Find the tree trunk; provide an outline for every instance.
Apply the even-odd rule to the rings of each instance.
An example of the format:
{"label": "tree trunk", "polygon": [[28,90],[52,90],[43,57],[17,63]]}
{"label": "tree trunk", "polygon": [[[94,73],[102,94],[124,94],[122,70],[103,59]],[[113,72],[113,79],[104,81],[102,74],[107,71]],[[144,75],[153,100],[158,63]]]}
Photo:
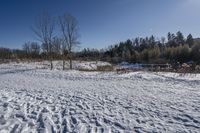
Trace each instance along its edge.
{"label": "tree trunk", "polygon": [[63,70],[65,70],[65,60],[63,56]]}
{"label": "tree trunk", "polygon": [[72,71],[72,58],[70,56],[70,68]]}
{"label": "tree trunk", "polygon": [[52,52],[50,50],[50,65],[51,69],[50,67],[51,71],[53,68],[53,61],[52,56]]}
{"label": "tree trunk", "polygon": [[53,64],[51,59],[51,71],[53,68]]}
{"label": "tree trunk", "polygon": [[72,69],[72,52],[69,52],[69,56],[70,66],[71,71]]}

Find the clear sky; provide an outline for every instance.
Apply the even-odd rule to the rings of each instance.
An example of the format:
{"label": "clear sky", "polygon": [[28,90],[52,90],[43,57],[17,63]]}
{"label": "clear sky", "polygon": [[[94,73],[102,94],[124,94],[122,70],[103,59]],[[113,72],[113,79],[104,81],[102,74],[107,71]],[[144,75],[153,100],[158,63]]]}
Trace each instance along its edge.
{"label": "clear sky", "polygon": [[79,25],[81,47],[98,48],[104,48],[109,45],[114,44],[120,41],[123,41],[129,38],[134,38],[141,35],[143,37],[152,35],[152,34],[158,37],[166,36],[167,32],[176,32],[180,30],[186,35],[190,33],[195,37],[200,37],[200,0],[0,0],[0,47],[21,48],[22,44],[27,41],[37,41],[30,27],[34,24],[36,17],[45,10],[50,12],[54,16],[62,15],[64,12],[68,12],[77,18]]}

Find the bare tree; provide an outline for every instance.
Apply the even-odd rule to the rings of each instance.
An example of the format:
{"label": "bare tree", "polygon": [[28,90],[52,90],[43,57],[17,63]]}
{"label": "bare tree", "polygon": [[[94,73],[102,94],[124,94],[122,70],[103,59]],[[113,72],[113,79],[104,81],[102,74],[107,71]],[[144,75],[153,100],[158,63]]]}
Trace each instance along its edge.
{"label": "bare tree", "polygon": [[56,37],[54,37],[53,40],[52,44],[52,48],[53,52],[59,55],[60,55],[62,51],[61,50],[62,40],[60,38]]}
{"label": "bare tree", "polygon": [[32,58],[38,58],[40,53],[40,45],[36,42],[31,42],[30,48],[31,46],[31,52]]}
{"label": "bare tree", "polygon": [[26,58],[35,58],[39,57],[40,51],[40,45],[36,42],[25,42],[22,47],[26,55]]}
{"label": "bare tree", "polygon": [[38,38],[41,43],[42,41],[42,46],[44,51],[45,50],[44,52],[46,52],[49,60],[50,60],[51,66],[51,70],[53,69],[53,65],[52,60],[53,60],[52,53],[52,45],[53,35],[55,28],[55,24],[54,19],[46,12],[42,12],[44,13],[39,16],[34,28],[32,28],[34,33],[35,33]]}
{"label": "bare tree", "polygon": [[[72,52],[79,44],[78,38],[79,40],[78,28],[77,21],[75,17],[69,14],[65,13],[63,16],[59,17],[59,21],[61,30],[63,37],[63,65],[64,65],[65,56],[64,55],[64,54],[67,49],[69,59],[70,61],[70,69],[72,69]],[[63,68],[64,70],[64,67]]]}
{"label": "bare tree", "polygon": [[61,39],[61,50],[63,62],[63,70],[65,70],[65,63],[67,52],[67,48],[65,47],[67,47],[64,39]]}
{"label": "bare tree", "polygon": [[52,44],[54,57],[56,57],[58,60],[58,58],[61,59],[62,57],[60,56],[64,55],[62,53],[62,42],[63,42],[61,38],[55,37],[54,36]]}
{"label": "bare tree", "polygon": [[30,54],[30,42],[25,42],[22,47],[25,52],[26,56],[26,58],[28,58]]}

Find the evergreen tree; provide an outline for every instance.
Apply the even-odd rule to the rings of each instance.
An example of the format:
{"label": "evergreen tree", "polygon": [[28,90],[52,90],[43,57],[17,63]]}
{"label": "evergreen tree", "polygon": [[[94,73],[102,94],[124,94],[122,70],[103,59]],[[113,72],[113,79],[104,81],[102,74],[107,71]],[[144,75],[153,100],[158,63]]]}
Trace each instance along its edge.
{"label": "evergreen tree", "polygon": [[168,42],[172,40],[172,37],[170,32],[169,31],[167,36],[168,38]]}
{"label": "evergreen tree", "polygon": [[190,33],[187,37],[186,43],[190,46],[188,47],[192,47],[194,43],[194,40],[192,35]]}
{"label": "evergreen tree", "polygon": [[154,47],[156,43],[155,42],[155,37],[152,35],[149,39],[149,44],[152,49]]}
{"label": "evergreen tree", "polygon": [[179,45],[184,45],[184,41],[185,43],[184,38],[184,37],[182,33],[179,31],[176,33],[176,43]]}
{"label": "evergreen tree", "polygon": [[135,46],[138,47],[139,47],[139,39],[137,38],[135,38],[134,43]]}

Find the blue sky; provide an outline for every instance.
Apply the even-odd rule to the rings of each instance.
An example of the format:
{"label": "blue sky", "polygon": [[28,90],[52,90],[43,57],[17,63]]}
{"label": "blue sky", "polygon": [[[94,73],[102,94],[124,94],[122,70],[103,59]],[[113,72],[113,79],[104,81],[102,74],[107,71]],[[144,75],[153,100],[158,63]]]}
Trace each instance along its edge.
{"label": "blue sky", "polygon": [[79,25],[81,47],[98,48],[103,48],[121,41],[139,36],[145,37],[146,36],[154,35],[158,37],[166,36],[167,32],[176,32],[180,30],[186,35],[190,33],[195,37],[200,37],[200,0],[0,0],[0,47],[21,48],[22,44],[27,41],[37,41],[36,37],[32,32],[30,27],[34,25],[35,19],[39,14],[45,10],[49,11],[53,16],[57,16],[61,15],[65,12],[69,12],[77,18]]}

